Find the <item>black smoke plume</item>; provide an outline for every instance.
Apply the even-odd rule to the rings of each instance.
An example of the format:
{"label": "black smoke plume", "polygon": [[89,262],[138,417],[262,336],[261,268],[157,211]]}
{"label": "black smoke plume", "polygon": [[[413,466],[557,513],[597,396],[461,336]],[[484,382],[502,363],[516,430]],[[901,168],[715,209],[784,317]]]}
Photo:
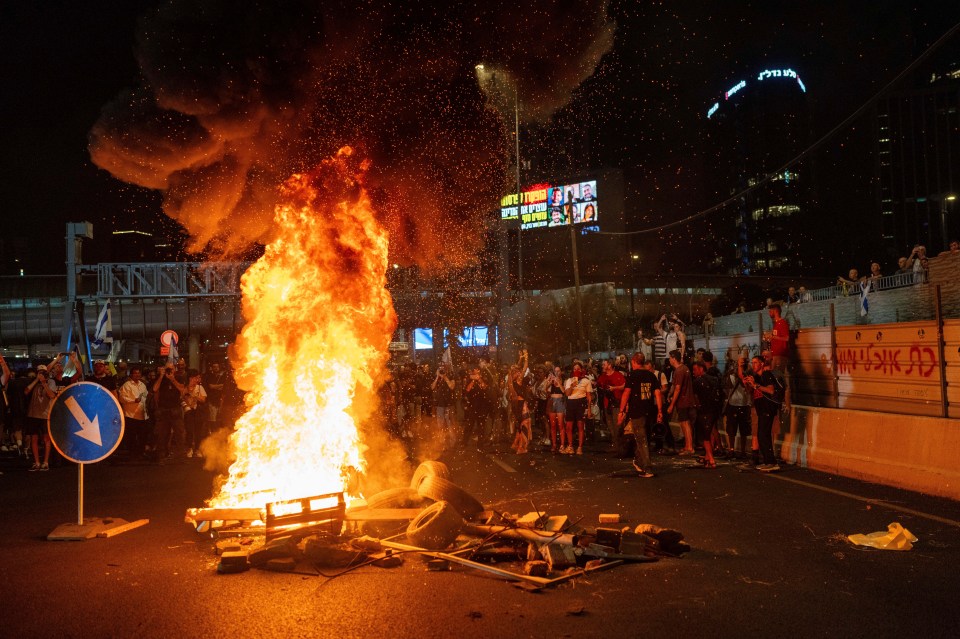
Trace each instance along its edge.
{"label": "black smoke plume", "polygon": [[488,103],[478,83],[475,65],[499,69],[519,91],[524,117],[542,119],[564,104],[573,88],[590,75],[614,38],[605,0],[450,3],[327,2],[306,0],[233,2],[169,0],[140,21],[136,50],[142,81],[106,106],[89,136],[92,161],[122,180],[164,192],[164,211],[189,231],[192,251],[227,257],[257,242],[268,244],[278,188],[292,173],[308,171],[347,144],[372,161],[365,184],[390,235],[392,259],[407,263],[457,265],[467,261],[481,242],[480,225],[508,187],[505,172],[510,159],[509,125]]}

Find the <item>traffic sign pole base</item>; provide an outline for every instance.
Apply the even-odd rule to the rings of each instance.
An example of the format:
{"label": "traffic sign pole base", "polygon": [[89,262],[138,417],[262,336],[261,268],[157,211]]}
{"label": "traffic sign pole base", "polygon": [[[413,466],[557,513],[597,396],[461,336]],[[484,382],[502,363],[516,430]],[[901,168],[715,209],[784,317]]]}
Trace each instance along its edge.
{"label": "traffic sign pole base", "polygon": [[83,519],[83,524],[73,523],[61,524],[47,536],[47,540],[56,541],[83,541],[96,537],[104,537],[108,538],[149,523],[149,519],[142,519],[130,522],[120,518],[108,518],[92,517]]}

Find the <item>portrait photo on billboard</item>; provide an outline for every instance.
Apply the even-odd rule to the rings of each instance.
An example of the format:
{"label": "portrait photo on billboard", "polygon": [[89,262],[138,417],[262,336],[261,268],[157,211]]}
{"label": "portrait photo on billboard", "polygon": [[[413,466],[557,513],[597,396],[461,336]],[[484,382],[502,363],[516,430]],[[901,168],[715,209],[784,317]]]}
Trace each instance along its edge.
{"label": "portrait photo on billboard", "polygon": [[563,206],[551,206],[549,209],[548,227],[554,227],[568,224],[568,218],[565,213]]}
{"label": "portrait photo on billboard", "polygon": [[562,206],[564,203],[564,190],[562,186],[549,188],[548,201],[550,207]]}
{"label": "portrait photo on billboard", "polygon": [[585,202],[592,201],[597,199],[596,180],[580,183],[579,186],[579,194],[578,201]]}
{"label": "portrait photo on billboard", "polygon": [[597,205],[595,201],[578,204],[581,223],[587,223],[596,222],[598,218],[597,215]]}

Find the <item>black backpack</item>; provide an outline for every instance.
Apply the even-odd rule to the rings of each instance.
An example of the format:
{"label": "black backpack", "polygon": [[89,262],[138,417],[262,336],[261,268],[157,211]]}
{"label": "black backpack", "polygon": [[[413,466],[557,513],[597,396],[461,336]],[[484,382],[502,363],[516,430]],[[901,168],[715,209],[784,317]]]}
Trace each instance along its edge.
{"label": "black backpack", "polygon": [[710,412],[716,412],[720,410],[723,404],[725,397],[719,378],[709,374],[705,374],[701,376],[694,378],[695,391],[703,409]]}

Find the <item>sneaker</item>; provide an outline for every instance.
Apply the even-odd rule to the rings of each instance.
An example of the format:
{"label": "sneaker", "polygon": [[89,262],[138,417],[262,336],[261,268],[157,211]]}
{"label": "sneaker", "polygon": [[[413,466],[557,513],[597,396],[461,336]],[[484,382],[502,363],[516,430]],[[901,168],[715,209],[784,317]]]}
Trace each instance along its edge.
{"label": "sneaker", "polygon": [[683,449],[677,453],[679,457],[680,456],[690,456],[695,454],[694,450]]}
{"label": "sneaker", "polygon": [[583,451],[582,447],[578,447],[576,450],[576,454],[579,455],[583,455]]}
{"label": "sneaker", "polygon": [[650,478],[654,477],[654,474],[644,470],[643,468],[638,465],[636,461],[633,461],[632,464],[633,468],[637,471],[639,477],[644,478]]}
{"label": "sneaker", "polygon": [[192,448],[187,450],[186,456],[187,458],[191,458],[194,456],[194,452]]}
{"label": "sneaker", "polygon": [[771,464],[762,464],[756,467],[758,471],[765,472],[776,472],[782,469],[776,462]]}
{"label": "sneaker", "polygon": [[565,454],[571,455],[574,454],[574,450],[572,446],[571,444],[571,446],[567,446],[565,450]]}
{"label": "sneaker", "polygon": [[28,470],[28,472],[32,472],[39,471],[40,469],[40,465],[36,463],[34,463]]}
{"label": "sneaker", "polygon": [[195,458],[199,459],[203,459],[204,457],[200,450],[199,449],[195,451],[194,456]]}
{"label": "sneaker", "polygon": [[40,471],[47,471],[49,470],[49,466],[47,462],[45,462],[41,464],[39,468]]}

